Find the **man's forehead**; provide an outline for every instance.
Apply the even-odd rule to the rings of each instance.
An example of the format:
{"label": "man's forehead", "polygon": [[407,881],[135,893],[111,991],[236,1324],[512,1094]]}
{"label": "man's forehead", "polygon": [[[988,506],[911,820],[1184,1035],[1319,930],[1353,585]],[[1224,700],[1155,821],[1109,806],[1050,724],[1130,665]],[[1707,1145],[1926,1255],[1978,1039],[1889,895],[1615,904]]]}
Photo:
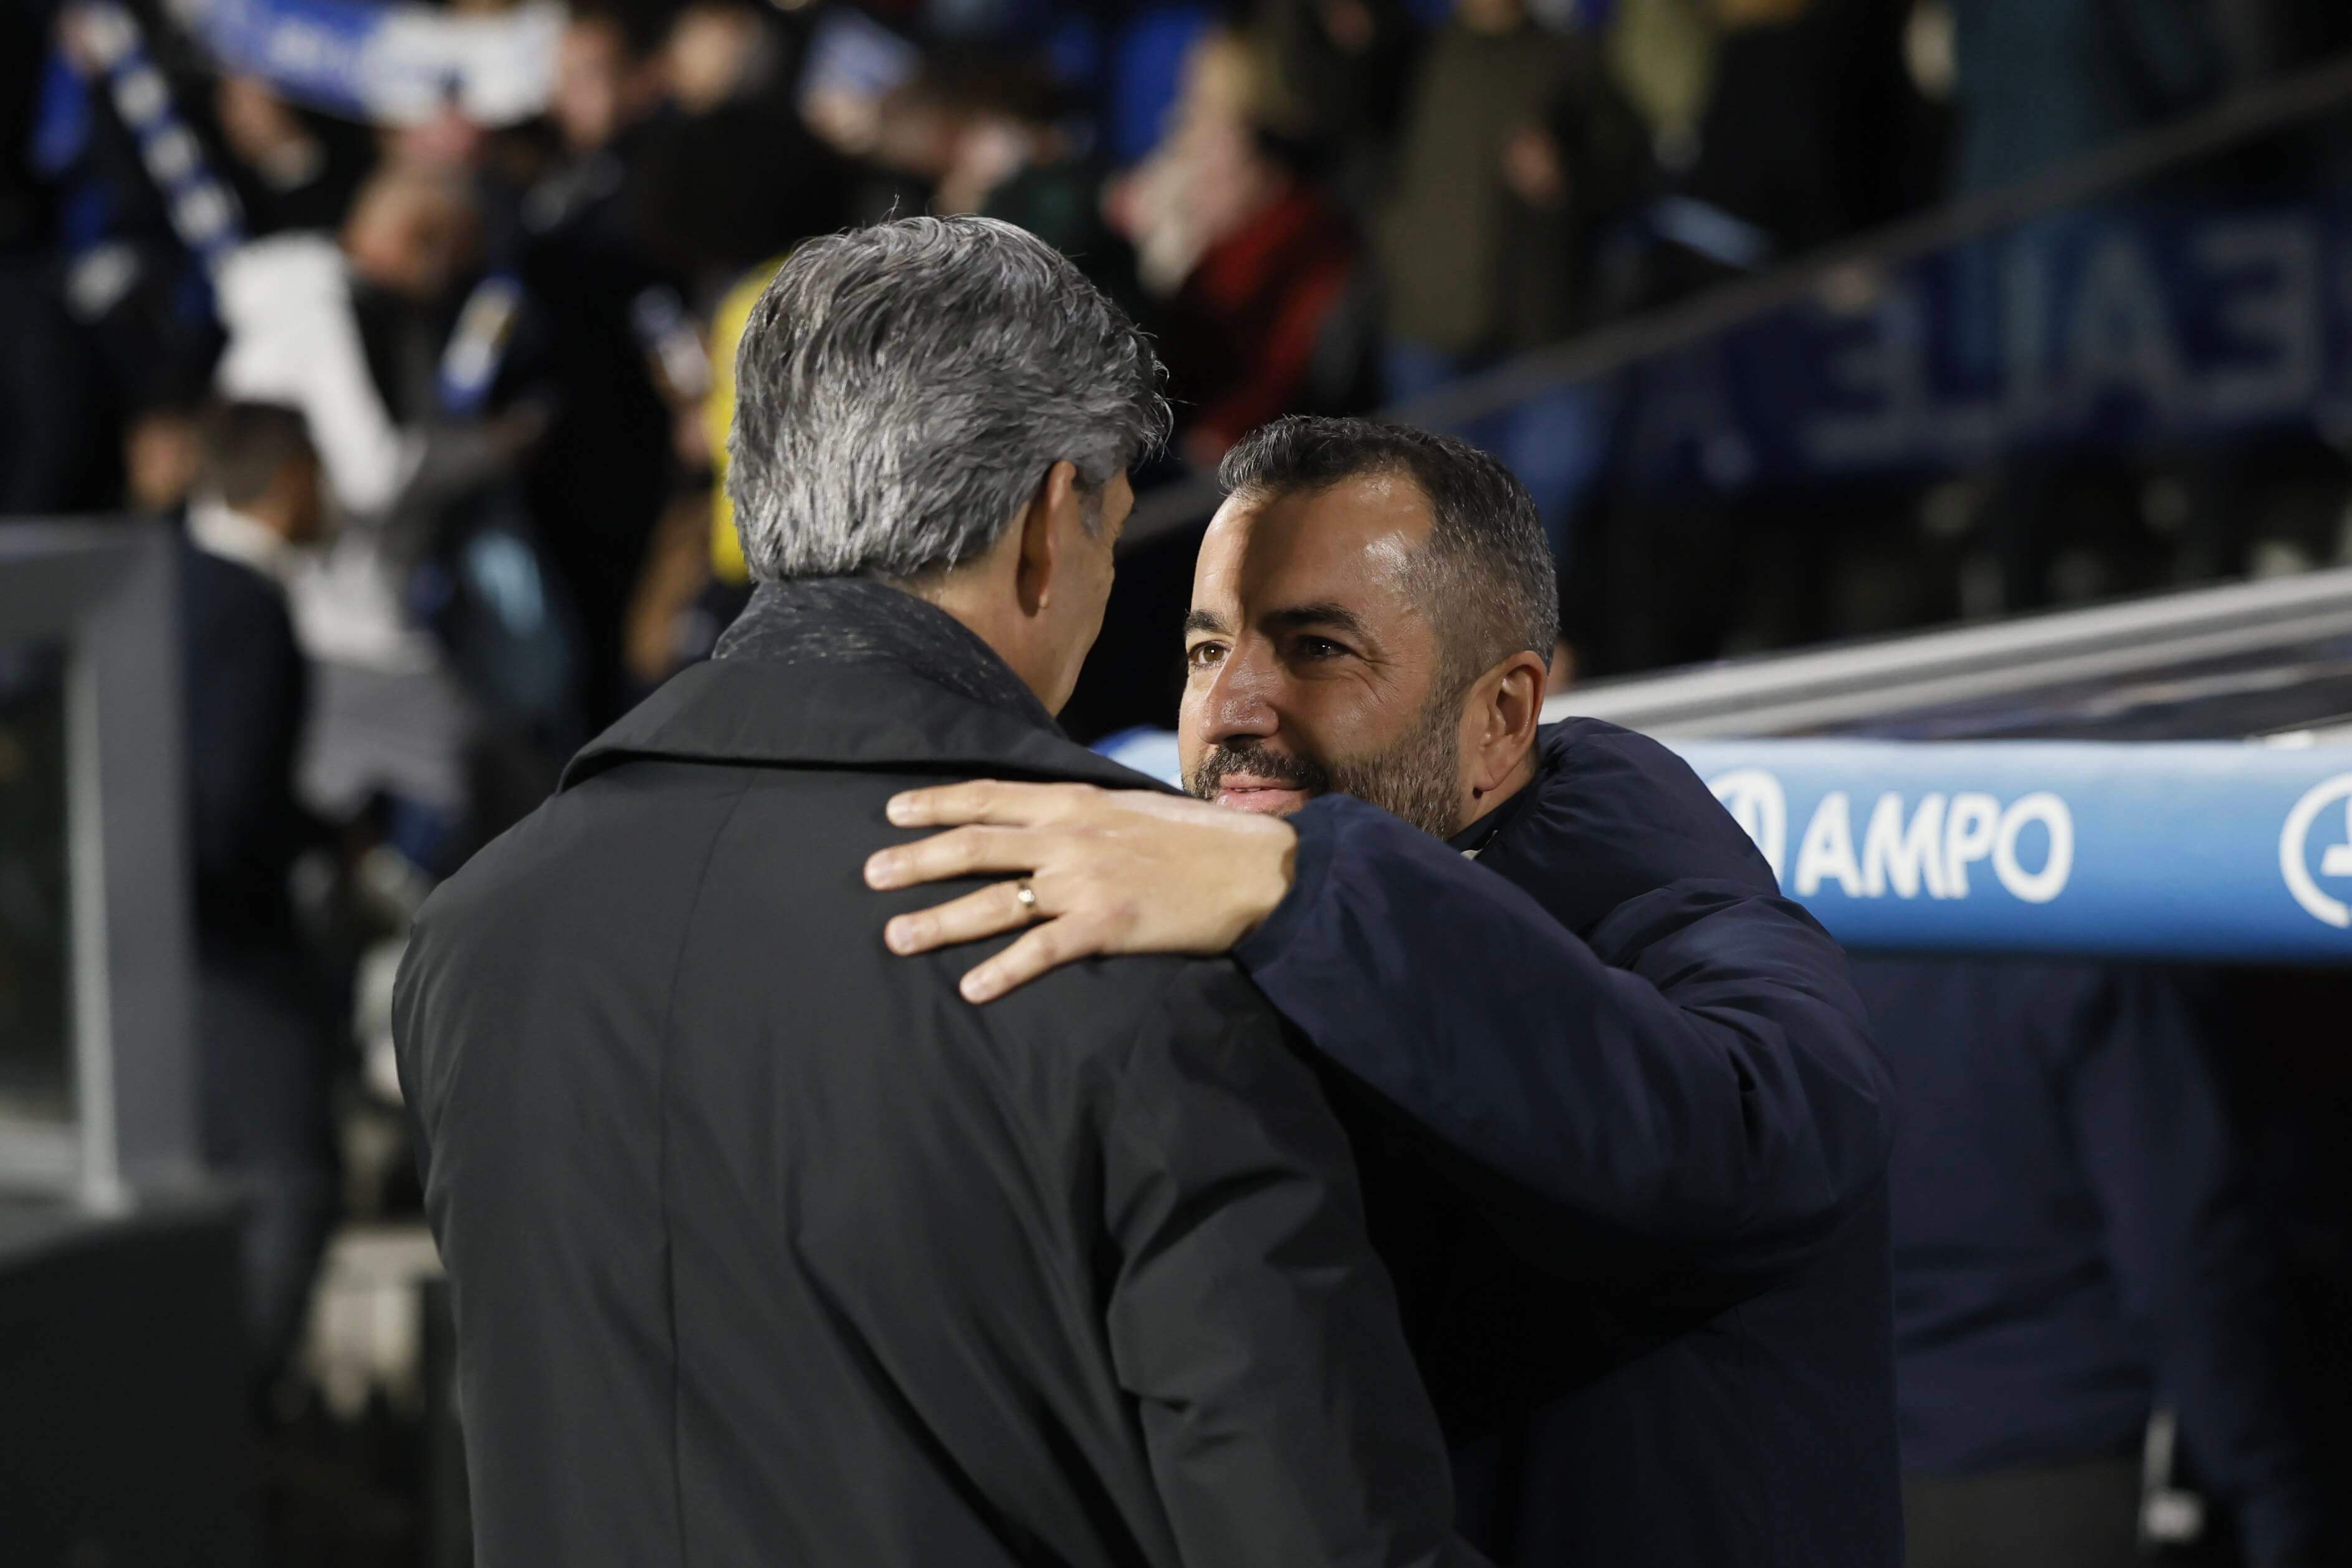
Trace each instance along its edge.
{"label": "man's forehead", "polygon": [[1319,490],[1270,496],[1234,496],[1221,508],[1202,542],[1194,584],[1194,608],[1259,613],[1281,604],[1369,604],[1375,608],[1403,596],[1410,563],[1427,540],[1433,523],[1426,500],[1412,481],[1402,475],[1355,476]]}

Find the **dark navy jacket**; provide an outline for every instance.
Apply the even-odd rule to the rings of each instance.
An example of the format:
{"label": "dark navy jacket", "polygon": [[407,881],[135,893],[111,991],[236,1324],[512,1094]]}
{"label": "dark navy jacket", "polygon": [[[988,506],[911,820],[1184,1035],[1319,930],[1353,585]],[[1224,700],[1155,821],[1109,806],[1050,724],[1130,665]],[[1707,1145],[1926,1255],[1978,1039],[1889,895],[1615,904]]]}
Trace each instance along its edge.
{"label": "dark navy jacket", "polygon": [[2319,1560],[2320,1510],[2302,1458],[2277,1361],[2276,1275],[2261,1243],[2215,1076],[2204,1054],[2205,1008],[2194,985],[2177,972],[2083,962],[1878,959],[1856,962],[1854,977],[1902,1077],[1910,1105],[1892,1165],[1901,1432],[1906,1468],[1943,1475],[2067,1463],[2137,1450],[2159,1386],[2175,1405],[2200,1479],[2236,1505],[2249,1559],[2257,1564]]}
{"label": "dark navy jacket", "polygon": [[1417,1354],[1454,1444],[1464,1532],[1504,1563],[1685,1568],[1895,1568],[1902,1550],[1890,1326],[1885,1165],[1894,1131],[1892,1083],[1833,941],[1777,889],[1762,857],[1684,763],[1650,740],[1595,721],[1572,721],[1542,732],[1539,778],[1481,826],[1477,861],[1360,802],[1330,796],[1300,812],[1297,885],[1238,954],[1256,983],[1335,1065],[1331,1089],[1356,1141],[1376,1238],[1396,1279]]}
{"label": "dark navy jacket", "polygon": [[196,885],[196,931],[200,946],[212,950],[290,945],[295,934],[287,877],[313,832],[293,793],[298,751],[307,711],[309,677],[280,587],[253,568],[199,548],[183,535],[179,545],[181,647],[185,680],[190,835]]}

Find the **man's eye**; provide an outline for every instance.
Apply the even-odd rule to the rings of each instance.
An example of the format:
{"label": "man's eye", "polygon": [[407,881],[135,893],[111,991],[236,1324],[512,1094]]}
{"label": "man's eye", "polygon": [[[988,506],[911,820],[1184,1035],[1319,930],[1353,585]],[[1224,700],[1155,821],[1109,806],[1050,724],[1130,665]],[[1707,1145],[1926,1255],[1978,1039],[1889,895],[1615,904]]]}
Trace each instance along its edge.
{"label": "man's eye", "polygon": [[1189,668],[1201,669],[1211,668],[1221,662],[1226,651],[1222,645],[1212,643],[1201,643],[1187,650],[1186,660]]}
{"label": "man's eye", "polygon": [[1297,656],[1303,659],[1317,660],[1345,657],[1349,651],[1347,647],[1329,639],[1317,637],[1301,637],[1295,646]]}

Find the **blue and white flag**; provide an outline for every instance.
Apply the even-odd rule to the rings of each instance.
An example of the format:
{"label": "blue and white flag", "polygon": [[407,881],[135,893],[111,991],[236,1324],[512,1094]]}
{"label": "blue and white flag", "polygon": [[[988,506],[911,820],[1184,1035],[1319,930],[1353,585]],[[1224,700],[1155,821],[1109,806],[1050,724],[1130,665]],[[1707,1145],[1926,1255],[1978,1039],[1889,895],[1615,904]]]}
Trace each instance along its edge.
{"label": "blue and white flag", "polygon": [[104,90],[136,142],[143,166],[163,201],[171,225],[182,242],[211,270],[244,239],[243,213],[232,191],[211,171],[200,143],[182,118],[167,80],[152,58],[144,33],[133,15],[113,0],[90,0],[78,8],[74,19],[95,88]]}
{"label": "blue and white flag", "polygon": [[567,12],[556,0],[541,0],[490,15],[463,15],[435,6],[361,0],[195,0],[194,28],[225,68],[261,78],[287,99],[316,108],[384,123],[412,123],[429,119],[452,100],[476,122],[497,127],[532,117],[546,108]]}

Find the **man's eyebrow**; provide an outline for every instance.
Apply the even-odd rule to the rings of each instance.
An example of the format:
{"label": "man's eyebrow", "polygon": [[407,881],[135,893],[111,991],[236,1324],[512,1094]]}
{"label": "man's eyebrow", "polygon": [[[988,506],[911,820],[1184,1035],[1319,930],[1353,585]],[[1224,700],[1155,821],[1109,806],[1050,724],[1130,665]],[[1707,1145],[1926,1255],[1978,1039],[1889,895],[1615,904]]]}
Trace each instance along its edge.
{"label": "man's eyebrow", "polygon": [[1213,611],[1195,608],[1189,613],[1184,623],[1183,630],[1188,635],[1196,633],[1223,635],[1228,629],[1224,619]]}
{"label": "man's eyebrow", "polygon": [[1294,631],[1319,628],[1334,629],[1360,637],[1370,637],[1370,626],[1363,617],[1345,605],[1335,603],[1313,603],[1269,612],[1264,618],[1264,624],[1273,629]]}

